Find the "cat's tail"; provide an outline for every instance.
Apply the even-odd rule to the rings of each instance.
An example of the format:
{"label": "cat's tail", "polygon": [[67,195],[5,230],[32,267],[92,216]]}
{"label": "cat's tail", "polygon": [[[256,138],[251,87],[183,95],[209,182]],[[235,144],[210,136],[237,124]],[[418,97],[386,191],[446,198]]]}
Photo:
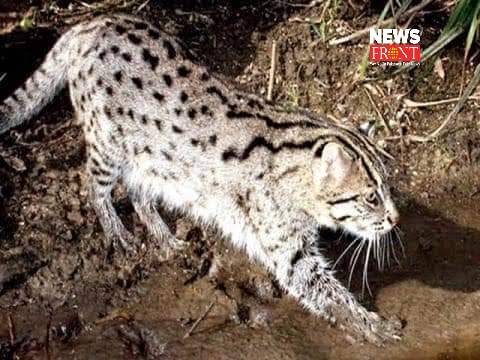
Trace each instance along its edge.
{"label": "cat's tail", "polygon": [[60,38],[48,54],[40,67],[28,78],[24,84],[13,92],[10,96],[0,103],[0,134],[5,132],[14,127],[19,125],[28,120],[38,113],[66,84],[68,67],[71,61],[73,44],[72,43],[73,32],[70,30],[60,37]]}

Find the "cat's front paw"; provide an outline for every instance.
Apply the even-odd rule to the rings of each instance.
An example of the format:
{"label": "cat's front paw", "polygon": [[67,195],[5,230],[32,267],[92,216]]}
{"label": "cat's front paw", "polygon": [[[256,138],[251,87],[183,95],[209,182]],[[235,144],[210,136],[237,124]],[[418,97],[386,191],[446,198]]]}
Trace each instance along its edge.
{"label": "cat's front paw", "polygon": [[361,340],[367,341],[376,345],[381,346],[388,342],[400,340],[402,331],[402,324],[400,320],[396,318],[386,319],[382,318],[376,313],[367,311],[358,318],[353,325],[353,331],[355,336]]}

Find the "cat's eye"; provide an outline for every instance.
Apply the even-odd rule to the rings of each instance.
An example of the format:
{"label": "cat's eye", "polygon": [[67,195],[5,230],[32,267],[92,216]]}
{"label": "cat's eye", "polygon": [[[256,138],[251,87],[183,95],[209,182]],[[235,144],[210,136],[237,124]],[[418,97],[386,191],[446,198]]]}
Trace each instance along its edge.
{"label": "cat's eye", "polygon": [[377,206],[378,204],[378,198],[375,191],[370,191],[365,197],[365,201],[371,205],[373,206]]}

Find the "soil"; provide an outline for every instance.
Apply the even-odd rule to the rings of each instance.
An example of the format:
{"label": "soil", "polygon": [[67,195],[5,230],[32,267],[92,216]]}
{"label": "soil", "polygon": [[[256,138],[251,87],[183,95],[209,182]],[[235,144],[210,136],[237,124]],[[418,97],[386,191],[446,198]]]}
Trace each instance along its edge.
{"label": "soil", "polygon": [[[0,144],[0,359],[158,359],[480,359],[480,161],[479,102],[470,100],[449,127],[448,133],[433,142],[421,144],[389,138],[366,92],[397,135],[423,134],[437,128],[455,104],[417,108],[406,107],[403,100],[430,101],[456,97],[462,83],[463,39],[446,50],[441,57],[445,77],[426,64],[396,77],[380,77],[388,70],[369,66],[367,75],[374,81],[354,82],[354,75],[367,47],[366,40],[331,47],[324,42],[317,26],[294,20],[321,17],[323,6],[302,7],[279,1],[179,1],[175,6],[151,0],[138,14],[178,35],[212,71],[257,94],[266,94],[272,39],[278,42],[278,64],[275,76],[274,101],[288,112],[300,106],[352,125],[373,124],[373,140],[393,155],[391,184],[401,211],[405,257],[382,272],[370,265],[369,278],[372,295],[362,294],[360,270],[355,273],[352,289],[365,305],[386,317],[399,317],[404,324],[403,340],[380,347],[351,341],[338,329],[304,311],[297,303],[282,293],[269,274],[232,247],[212,229],[205,229],[179,214],[165,214],[176,236],[190,243],[187,250],[170,259],[152,245],[121,189],[116,193],[116,207],[127,225],[144,244],[136,257],[113,253],[104,244],[104,236],[89,203],[85,186],[84,144],[80,129],[75,125],[67,94],[62,94],[31,123],[1,137]],[[0,82],[0,98],[4,98],[36,68],[59,34],[79,19],[116,10],[99,2],[22,0],[0,4],[0,70],[7,75]],[[324,12],[327,35],[362,28],[374,22],[381,10],[362,0],[354,5],[342,1]],[[413,25],[423,28],[425,43],[437,36],[447,16],[435,8],[415,19]],[[334,259],[349,243],[330,235],[321,244]],[[347,260],[338,267],[338,277],[347,281],[348,264]],[[29,13],[34,25],[21,28],[18,23]],[[467,63],[466,80],[470,78],[476,63]],[[142,2],[120,10],[134,12]]]}

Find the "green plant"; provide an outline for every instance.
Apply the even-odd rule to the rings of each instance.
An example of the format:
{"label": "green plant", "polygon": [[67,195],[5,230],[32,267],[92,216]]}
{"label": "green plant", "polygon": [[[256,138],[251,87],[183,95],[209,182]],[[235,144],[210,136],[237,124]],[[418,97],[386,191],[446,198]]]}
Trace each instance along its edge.
{"label": "green plant", "polygon": [[[468,58],[468,55],[475,38],[479,36],[478,28],[480,12],[480,0],[458,0],[452,12],[446,25],[437,39],[425,49],[421,53],[422,62],[424,62],[439,55],[442,50],[451,42],[467,31],[466,43],[465,44],[464,69]],[[398,71],[402,71],[411,67],[404,67]]]}

